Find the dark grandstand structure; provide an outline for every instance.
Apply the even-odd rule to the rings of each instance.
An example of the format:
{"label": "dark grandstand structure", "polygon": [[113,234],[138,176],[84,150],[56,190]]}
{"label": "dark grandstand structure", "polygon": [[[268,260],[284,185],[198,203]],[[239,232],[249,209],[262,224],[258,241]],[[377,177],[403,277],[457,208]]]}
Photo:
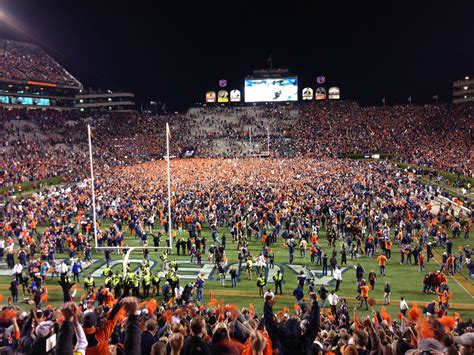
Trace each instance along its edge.
{"label": "dark grandstand structure", "polygon": [[19,108],[23,107],[34,108],[71,109],[75,107],[75,95],[83,88],[82,84],[65,69],[38,46],[32,44],[8,40],[0,40],[0,88],[1,92],[0,99],[0,105],[10,108]]}
{"label": "dark grandstand structure", "polygon": [[474,102],[474,78],[467,76],[462,80],[460,80],[453,82],[453,103],[457,104],[460,103]]}
{"label": "dark grandstand structure", "polygon": [[0,40],[0,106],[8,108],[34,108],[63,110],[96,111],[129,111],[135,109],[134,94],[129,92],[113,92],[109,90],[85,90],[82,83],[78,80],[56,61],[38,46],[22,42],[7,40]]}

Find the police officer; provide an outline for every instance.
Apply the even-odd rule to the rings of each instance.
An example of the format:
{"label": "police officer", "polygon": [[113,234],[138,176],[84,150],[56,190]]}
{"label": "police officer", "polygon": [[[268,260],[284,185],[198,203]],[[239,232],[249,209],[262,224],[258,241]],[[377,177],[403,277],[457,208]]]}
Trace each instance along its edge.
{"label": "police officer", "polygon": [[170,269],[172,269],[176,272],[178,269],[178,263],[175,258],[173,261],[171,261],[169,265]]}
{"label": "police officer", "polygon": [[107,276],[105,279],[104,284],[106,288],[111,289],[112,287],[112,278],[111,276]]}
{"label": "police officer", "polygon": [[121,274],[117,274],[112,276],[112,286],[114,290],[114,297],[117,298],[121,295],[122,285],[122,276]]}
{"label": "police officer", "polygon": [[103,271],[103,276],[107,277],[112,276],[112,271],[110,267],[108,266],[106,266]]}
{"label": "police officer", "polygon": [[143,288],[143,294],[144,298],[150,297],[149,296],[149,292],[151,284],[151,275],[148,273],[144,273],[142,282]]}
{"label": "police officer", "polygon": [[152,278],[151,280],[152,284],[152,298],[155,297],[155,292],[158,297],[160,294],[160,282],[161,280],[158,272]]}
{"label": "police officer", "polygon": [[279,271],[278,269],[277,274],[276,273],[273,277],[273,279],[275,283],[275,296],[278,292],[278,288],[280,291],[280,295],[282,294],[282,290],[283,274],[282,276],[280,269]]}
{"label": "police officer", "polygon": [[252,267],[253,265],[251,257],[248,257],[247,262],[246,260],[245,270],[246,268],[247,278],[248,280],[252,280]]}
{"label": "police officer", "polygon": [[95,286],[95,282],[93,278],[92,278],[90,274],[84,280],[84,290],[85,290],[89,291],[93,293],[94,291]]}
{"label": "police officer", "polygon": [[165,270],[167,269],[167,263],[168,255],[166,251],[162,251],[164,252],[160,255],[160,258],[162,262],[162,269]]}
{"label": "police officer", "polygon": [[264,296],[264,289],[263,289],[266,284],[266,281],[263,275],[264,274],[260,274],[258,278],[256,283],[259,289],[259,296],[262,297]]}

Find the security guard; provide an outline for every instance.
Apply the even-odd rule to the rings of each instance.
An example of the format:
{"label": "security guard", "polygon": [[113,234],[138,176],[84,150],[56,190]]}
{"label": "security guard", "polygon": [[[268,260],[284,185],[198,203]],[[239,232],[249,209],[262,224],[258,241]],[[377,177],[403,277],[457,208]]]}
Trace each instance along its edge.
{"label": "security guard", "polygon": [[140,267],[142,271],[143,271],[148,268],[149,270],[149,266],[148,261],[144,260],[141,264]]}
{"label": "security guard", "polygon": [[264,291],[263,287],[266,285],[266,281],[263,275],[264,274],[260,274],[258,278],[257,279],[256,283],[259,289],[259,296],[262,297],[264,296]]}
{"label": "security guard", "polygon": [[111,276],[107,276],[105,279],[104,284],[106,288],[111,289],[112,287],[112,278]]}
{"label": "security guard", "polygon": [[275,283],[275,296],[278,292],[278,288],[280,291],[280,295],[282,294],[282,290],[283,274],[282,276],[280,269],[279,271],[278,269],[277,274],[276,273],[273,277],[273,279]]}
{"label": "security guard", "polygon": [[138,272],[134,275],[132,283],[133,287],[132,291],[132,295],[136,297],[139,297],[140,278],[140,276]]}
{"label": "security guard", "polygon": [[106,266],[103,271],[103,276],[108,277],[110,277],[112,275],[112,271],[110,267],[108,266]]}
{"label": "security guard", "polygon": [[121,274],[117,274],[112,276],[112,286],[114,289],[114,297],[117,298],[121,295],[122,283],[122,276]]}
{"label": "security guard", "polygon": [[95,285],[95,281],[94,280],[91,276],[92,275],[87,275],[89,276],[84,279],[84,290],[91,291],[89,292],[94,292]]}
{"label": "security guard", "polygon": [[145,273],[143,276],[142,284],[143,288],[143,297],[145,298],[149,297],[149,292],[151,284],[151,276],[149,273]]}
{"label": "security guard", "polygon": [[173,296],[175,296],[174,292],[175,290],[176,285],[179,283],[179,279],[176,274],[177,273],[172,272],[170,275],[170,285]]}
{"label": "security guard", "polygon": [[124,297],[128,297],[130,294],[130,290],[134,289],[133,288],[134,273],[129,271],[130,272],[127,272],[124,282]]}
{"label": "security guard", "polygon": [[246,268],[247,278],[248,280],[252,280],[252,269],[253,265],[251,257],[248,257],[247,262],[246,260],[245,270]]}
{"label": "security guard", "polygon": [[176,272],[178,269],[178,263],[175,258],[173,261],[171,261],[169,265],[170,269],[172,269]]}
{"label": "security guard", "polygon": [[152,287],[153,285],[152,292],[152,298],[155,297],[155,292],[158,297],[160,294],[160,282],[161,280],[158,272],[152,278]]}
{"label": "security guard", "polygon": [[162,269],[165,270],[167,269],[167,263],[168,255],[166,251],[162,251],[164,252],[160,255],[160,258],[162,262]]}

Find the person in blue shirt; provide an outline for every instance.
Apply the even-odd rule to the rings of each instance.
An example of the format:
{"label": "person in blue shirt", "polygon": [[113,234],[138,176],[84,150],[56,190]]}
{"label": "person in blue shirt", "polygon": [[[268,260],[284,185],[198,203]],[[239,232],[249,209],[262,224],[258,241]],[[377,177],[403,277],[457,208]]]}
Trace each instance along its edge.
{"label": "person in blue shirt", "polygon": [[80,262],[78,261],[76,261],[73,266],[72,268],[73,276],[73,281],[76,281],[77,279],[77,283],[80,283],[80,272],[82,272],[82,267]]}
{"label": "person in blue shirt", "polygon": [[197,292],[197,298],[198,302],[202,302],[203,296],[203,289],[205,281],[204,280],[201,276],[197,276],[199,277],[196,279],[195,285]]}
{"label": "person in blue shirt", "polygon": [[15,277],[14,276],[10,284],[10,288],[9,288],[11,292],[12,299],[14,304],[17,304],[18,300],[18,283]]}
{"label": "person in blue shirt", "polygon": [[303,290],[301,288],[297,287],[298,288],[295,288],[293,292],[293,296],[295,297],[296,301],[296,303],[300,303],[304,296]]}

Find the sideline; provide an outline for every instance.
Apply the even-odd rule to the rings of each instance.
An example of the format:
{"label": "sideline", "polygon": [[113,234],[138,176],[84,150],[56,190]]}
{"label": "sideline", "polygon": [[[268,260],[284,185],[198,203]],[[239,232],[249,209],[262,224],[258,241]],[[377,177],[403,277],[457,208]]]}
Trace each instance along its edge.
{"label": "sideline", "polygon": [[[447,275],[447,276],[452,278],[471,298],[474,298],[474,286],[470,283],[467,281],[463,275],[455,274],[454,276],[452,275]],[[442,264],[441,256],[438,251],[433,248],[433,252],[434,258],[433,258],[438,265]],[[464,283],[466,287],[463,286]]]}

